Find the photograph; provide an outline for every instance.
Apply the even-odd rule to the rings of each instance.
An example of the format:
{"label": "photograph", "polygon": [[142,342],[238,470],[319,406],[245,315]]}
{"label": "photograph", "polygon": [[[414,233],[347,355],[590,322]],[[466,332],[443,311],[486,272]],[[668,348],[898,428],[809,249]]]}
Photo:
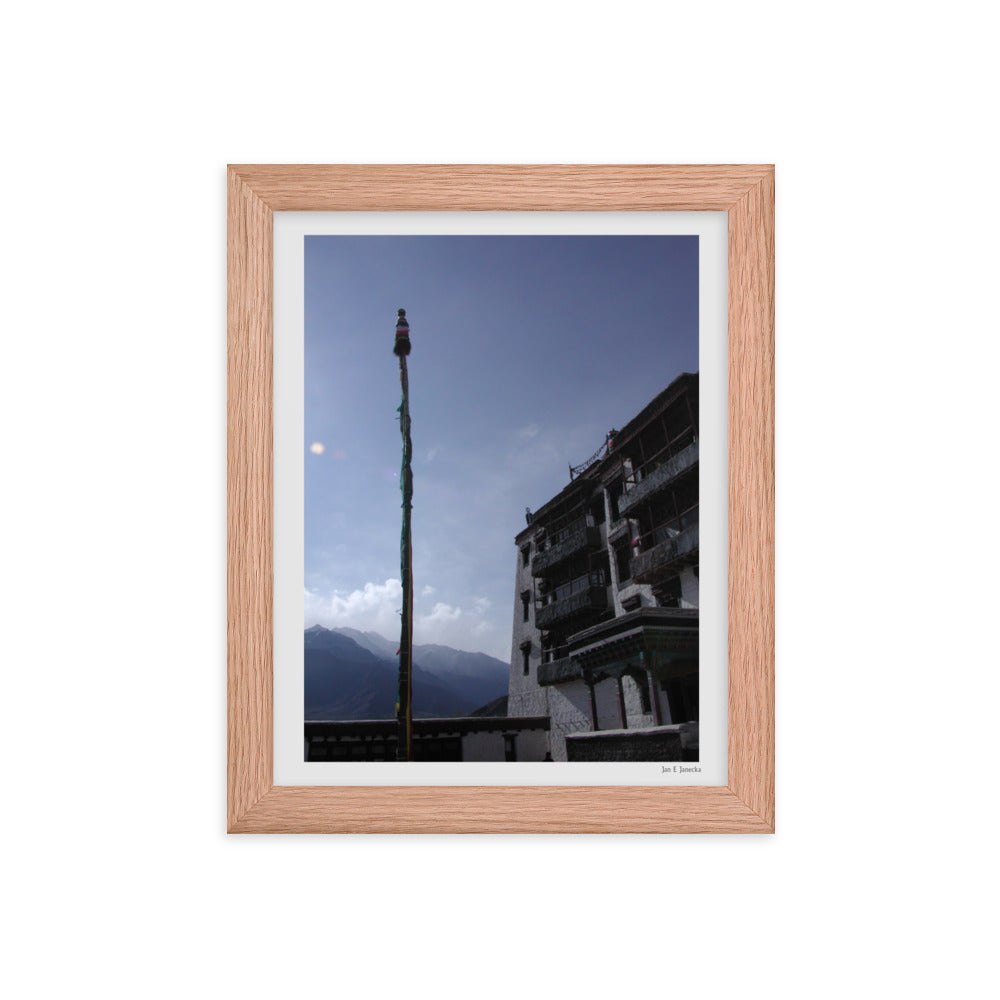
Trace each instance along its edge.
{"label": "photograph", "polygon": [[699,235],[311,235],[304,236],[304,753],[306,762],[666,762],[695,765],[699,756]]}
{"label": "photograph", "polygon": [[1000,63],[989,5],[582,4],[15,4],[5,20],[4,550],[5,980],[13,1000],[149,1000],[463,994],[608,1000],[630,987],[709,1000],[974,1000],[997,992],[996,704],[1000,703],[997,373],[1000,369],[995,126]]}

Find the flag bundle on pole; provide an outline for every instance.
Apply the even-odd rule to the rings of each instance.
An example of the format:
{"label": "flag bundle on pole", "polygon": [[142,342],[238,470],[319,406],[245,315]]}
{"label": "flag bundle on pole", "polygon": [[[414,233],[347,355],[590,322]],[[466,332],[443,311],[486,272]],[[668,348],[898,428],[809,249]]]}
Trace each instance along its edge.
{"label": "flag bundle on pole", "polygon": [[403,600],[399,657],[399,680],[397,704],[398,737],[397,744],[397,760],[412,761],[412,556],[410,514],[412,506],[412,471],[411,467],[412,447],[410,427],[407,366],[406,357],[410,353],[409,328],[404,309],[399,309],[393,353],[398,356],[402,394],[402,401],[399,409],[403,451],[400,484],[402,496],[401,571]]}

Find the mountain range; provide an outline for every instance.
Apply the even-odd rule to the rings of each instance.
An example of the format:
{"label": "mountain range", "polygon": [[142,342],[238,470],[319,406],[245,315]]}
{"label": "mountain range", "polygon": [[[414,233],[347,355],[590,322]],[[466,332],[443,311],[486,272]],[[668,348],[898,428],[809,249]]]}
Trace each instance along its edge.
{"label": "mountain range", "polygon": [[[304,632],[305,700],[305,719],[385,719],[394,717],[398,682],[398,645],[378,634],[346,628],[331,629],[316,624]],[[486,704],[507,696],[509,665],[485,654],[462,651],[439,645],[428,644],[413,646],[413,717],[446,717],[471,715]]]}

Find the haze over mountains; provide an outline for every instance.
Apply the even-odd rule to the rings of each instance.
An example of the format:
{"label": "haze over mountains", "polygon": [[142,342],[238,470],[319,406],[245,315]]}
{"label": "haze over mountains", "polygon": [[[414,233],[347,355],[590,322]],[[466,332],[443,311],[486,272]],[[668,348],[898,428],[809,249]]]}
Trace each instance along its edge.
{"label": "haze over mountains", "polygon": [[[394,717],[398,682],[398,644],[375,633],[346,628],[330,629],[316,624],[304,632],[305,674],[305,719],[385,719]],[[489,703],[507,695],[510,665],[485,654],[460,651],[447,647],[430,644],[413,646],[413,714],[419,718],[469,715]]]}

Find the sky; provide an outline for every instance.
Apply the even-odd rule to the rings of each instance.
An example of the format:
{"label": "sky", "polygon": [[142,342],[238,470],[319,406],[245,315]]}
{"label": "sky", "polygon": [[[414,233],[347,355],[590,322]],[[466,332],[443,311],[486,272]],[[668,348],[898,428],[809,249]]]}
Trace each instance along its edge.
{"label": "sky", "polygon": [[408,363],[413,451],[413,513],[414,643],[440,643],[509,660],[515,602],[516,534],[525,527],[524,508],[537,509],[569,483],[569,466],[580,464],[602,446],[608,429],[621,427],[683,371],[698,371],[698,236],[425,236],[305,236],[305,625],[348,626],[396,638],[400,628],[401,438],[397,411],[401,400],[398,360],[392,353],[397,309],[406,308],[412,348]]}

